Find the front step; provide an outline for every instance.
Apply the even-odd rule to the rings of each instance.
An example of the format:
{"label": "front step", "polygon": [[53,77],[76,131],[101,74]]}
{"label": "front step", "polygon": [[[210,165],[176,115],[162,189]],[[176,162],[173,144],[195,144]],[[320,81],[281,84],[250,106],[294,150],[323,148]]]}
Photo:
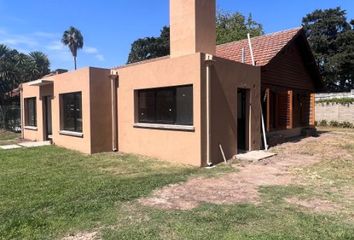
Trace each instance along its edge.
{"label": "front step", "polygon": [[272,157],[276,155],[275,153],[270,152],[260,150],[262,151],[253,151],[245,153],[239,154],[235,156],[237,160],[244,161],[252,162],[256,162]]}

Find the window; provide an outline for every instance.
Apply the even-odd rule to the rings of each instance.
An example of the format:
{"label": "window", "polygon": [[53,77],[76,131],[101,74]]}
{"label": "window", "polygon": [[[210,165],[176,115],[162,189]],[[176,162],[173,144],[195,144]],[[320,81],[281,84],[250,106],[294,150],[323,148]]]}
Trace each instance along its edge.
{"label": "window", "polygon": [[26,98],[25,101],[25,124],[26,126],[35,127],[37,126],[36,108],[36,99],[35,97],[33,98]]}
{"label": "window", "polygon": [[182,125],[193,125],[193,87],[189,85],[190,86],[185,86],[164,88],[141,90],[137,90],[138,98],[138,122],[141,123],[167,124]]}
{"label": "window", "polygon": [[81,91],[76,93],[62,94],[61,97],[61,117],[62,115],[61,122],[62,130],[81,133],[82,131],[82,100]]}

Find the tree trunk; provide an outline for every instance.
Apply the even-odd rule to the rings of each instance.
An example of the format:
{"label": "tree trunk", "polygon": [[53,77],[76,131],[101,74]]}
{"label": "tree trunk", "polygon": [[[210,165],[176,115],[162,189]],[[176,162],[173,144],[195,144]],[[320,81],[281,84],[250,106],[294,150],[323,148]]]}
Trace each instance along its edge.
{"label": "tree trunk", "polygon": [[74,65],[76,71],[77,69],[77,57],[74,56]]}

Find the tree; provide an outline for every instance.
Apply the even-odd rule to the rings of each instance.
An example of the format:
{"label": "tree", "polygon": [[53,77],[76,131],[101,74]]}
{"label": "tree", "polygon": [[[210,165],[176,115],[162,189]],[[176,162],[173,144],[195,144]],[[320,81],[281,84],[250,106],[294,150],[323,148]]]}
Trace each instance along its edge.
{"label": "tree", "polygon": [[[220,44],[227,42],[235,41],[247,38],[247,33],[249,33],[253,36],[258,36],[263,34],[263,29],[262,25],[258,23],[253,20],[251,14],[247,19],[240,13],[218,13],[216,22],[217,26],[217,43]],[[154,58],[159,57],[165,56],[170,54],[170,28],[166,26],[161,30],[161,33],[159,37],[152,37],[142,38],[137,40],[133,42],[127,63],[132,63]]]}
{"label": "tree", "polygon": [[76,71],[77,68],[77,55],[78,49],[82,49],[84,45],[84,40],[82,35],[80,31],[74,27],[71,26],[70,28],[63,33],[62,42],[64,45],[68,46],[73,56],[74,60],[74,65]]}
{"label": "tree", "polygon": [[149,59],[165,56],[170,54],[169,44],[170,40],[170,36],[169,35],[170,31],[169,27],[164,26],[161,31],[160,36],[156,38],[154,37],[148,37],[139,39],[133,42],[127,63],[133,63],[138,62]]}
{"label": "tree", "polygon": [[33,77],[38,79],[44,76],[49,74],[50,72],[49,67],[50,69],[50,63],[48,57],[43,53],[38,51],[34,51],[34,52],[29,53],[29,57],[30,55],[32,62],[33,60],[34,68]]}
{"label": "tree", "polygon": [[339,7],[332,9],[316,10],[304,17],[302,21],[305,30],[311,47],[313,51],[321,73],[322,74],[325,86],[328,91],[347,91],[354,88],[354,30],[353,28],[354,20],[348,22],[346,16],[346,11]]}
{"label": "tree", "polygon": [[40,52],[34,52],[29,54],[29,55],[17,52],[17,50],[11,49],[4,45],[0,44],[0,127],[6,126],[5,122],[5,118],[9,109],[8,106],[14,103],[18,104],[19,99],[13,99],[8,97],[8,93],[15,89],[22,83],[38,79],[42,77],[50,72],[49,67],[49,61],[46,55]]}
{"label": "tree", "polygon": [[219,12],[217,16],[217,26],[216,30],[217,34],[217,44],[221,44],[229,42],[241,40],[247,38],[248,32],[253,37],[263,35],[264,33],[262,25],[253,20],[251,13],[247,18],[238,12],[234,13],[223,12]]}

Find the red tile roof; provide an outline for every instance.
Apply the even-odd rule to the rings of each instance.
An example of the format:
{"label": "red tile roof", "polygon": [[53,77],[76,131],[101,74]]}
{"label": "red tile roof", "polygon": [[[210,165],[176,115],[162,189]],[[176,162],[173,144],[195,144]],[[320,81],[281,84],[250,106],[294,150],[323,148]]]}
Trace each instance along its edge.
{"label": "red tile roof", "polygon": [[[292,29],[261,36],[252,38],[251,41],[255,59],[257,66],[265,66],[298,34],[302,29],[301,27]],[[245,48],[245,63],[252,64],[249,47],[247,39],[239,41],[233,42],[220,45],[217,45],[216,56],[239,62],[243,61],[242,60],[242,49]]]}

